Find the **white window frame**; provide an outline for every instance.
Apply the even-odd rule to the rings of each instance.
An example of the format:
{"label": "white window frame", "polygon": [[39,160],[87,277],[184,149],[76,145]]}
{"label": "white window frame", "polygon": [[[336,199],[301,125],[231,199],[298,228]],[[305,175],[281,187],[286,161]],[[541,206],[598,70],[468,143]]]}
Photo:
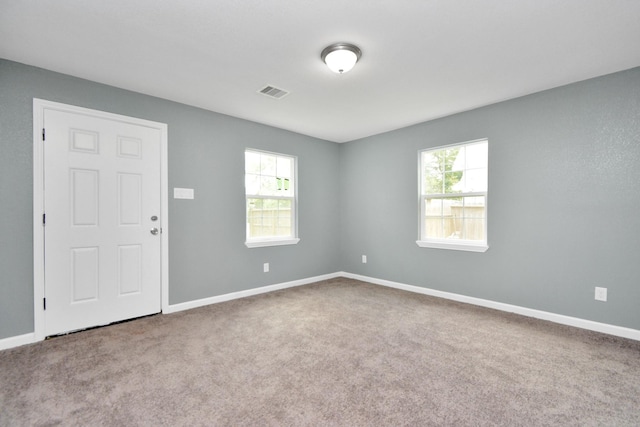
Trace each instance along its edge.
{"label": "white window frame", "polygon": [[[244,150],[245,157],[248,152],[266,155],[287,158],[292,160],[293,168],[292,174],[293,180],[293,196],[277,196],[269,195],[249,194],[245,184],[245,223],[248,228],[248,210],[247,206],[248,199],[281,200],[291,200],[292,218],[291,217],[292,225],[292,235],[284,237],[265,237],[249,238],[249,232],[245,229],[245,245],[250,248],[266,247],[297,244],[300,240],[298,236],[298,163],[296,156],[250,148]],[[244,175],[246,181],[246,159],[245,162],[245,171]]]}
{"label": "white window frame", "polygon": [[[423,187],[424,183],[423,174],[422,157],[422,153],[438,151],[481,143],[488,143],[488,138],[484,138],[475,140],[420,150],[418,153],[418,178],[419,226],[419,235],[416,243],[419,247],[477,252],[486,252],[489,248],[487,240],[488,208],[488,184],[486,191],[462,193],[425,194]],[[476,196],[484,196],[485,202],[484,240],[465,240],[443,239],[427,238],[425,235],[425,199],[430,198],[473,197]],[[487,175],[489,166],[487,161]]]}

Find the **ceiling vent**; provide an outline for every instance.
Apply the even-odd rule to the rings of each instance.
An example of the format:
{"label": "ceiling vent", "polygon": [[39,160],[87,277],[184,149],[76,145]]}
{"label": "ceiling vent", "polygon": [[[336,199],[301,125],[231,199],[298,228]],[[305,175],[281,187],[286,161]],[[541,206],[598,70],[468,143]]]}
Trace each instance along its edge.
{"label": "ceiling vent", "polygon": [[270,85],[268,85],[263,88],[258,92],[266,96],[277,99],[280,99],[284,97],[289,94],[289,92],[275,87]]}

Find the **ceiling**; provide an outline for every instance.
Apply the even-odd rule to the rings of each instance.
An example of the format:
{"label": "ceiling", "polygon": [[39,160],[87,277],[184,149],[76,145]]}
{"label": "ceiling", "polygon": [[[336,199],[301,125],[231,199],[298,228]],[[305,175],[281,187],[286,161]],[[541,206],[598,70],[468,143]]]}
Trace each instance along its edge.
{"label": "ceiling", "polygon": [[[0,57],[262,123],[335,142],[345,142],[565,84],[640,66],[640,0],[187,0],[32,0],[26,1],[0,0]],[[359,46],[364,55],[349,74],[332,74],[319,58],[324,47],[335,42],[350,42]],[[275,100],[257,92],[268,84],[290,92],[288,96]]]}

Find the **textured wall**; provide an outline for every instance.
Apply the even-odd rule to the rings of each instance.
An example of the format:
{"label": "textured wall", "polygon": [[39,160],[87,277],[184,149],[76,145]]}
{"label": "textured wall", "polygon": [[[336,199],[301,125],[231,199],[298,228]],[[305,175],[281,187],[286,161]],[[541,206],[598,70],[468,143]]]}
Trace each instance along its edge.
{"label": "textured wall", "polygon": [[[640,67],[630,70],[539,93],[342,145],[341,242],[343,271],[592,320],[640,330],[640,150]],[[489,139],[488,252],[476,253],[420,248],[415,243],[418,236],[418,199],[417,150],[486,137]],[[608,303],[594,301],[594,286],[608,287]],[[368,255],[368,264],[361,264],[361,254]]]}
{"label": "textured wall", "polygon": [[[33,245],[32,202],[33,198],[32,101],[33,97],[167,123],[169,133],[169,187],[195,188],[195,201],[169,199],[169,239],[170,303],[174,304],[272,284],[335,272],[338,267],[338,233],[339,145],[332,143],[175,103],[0,59],[0,339],[33,332]],[[244,150],[246,146],[298,156],[299,206],[299,245],[249,249],[245,247]],[[270,262],[271,271],[265,274],[261,271],[264,262]]]}
{"label": "textured wall", "polygon": [[[0,59],[0,339],[33,332],[32,159],[32,101],[34,97],[167,123],[169,127],[169,186],[195,188],[196,200],[169,200],[170,254],[170,300],[172,304],[343,270],[349,272],[633,328],[640,329],[640,214],[640,168],[640,68],[562,87],[361,140],[339,145],[238,119]],[[485,254],[420,248],[414,243],[418,236],[417,150],[485,137],[489,138],[489,249]],[[248,249],[244,245],[243,153],[245,146],[299,156],[299,230],[302,241],[296,246]],[[609,288],[608,303],[593,301],[594,285]],[[271,273],[262,273],[262,262],[271,262]],[[361,254],[368,255],[368,264],[361,264]]]}

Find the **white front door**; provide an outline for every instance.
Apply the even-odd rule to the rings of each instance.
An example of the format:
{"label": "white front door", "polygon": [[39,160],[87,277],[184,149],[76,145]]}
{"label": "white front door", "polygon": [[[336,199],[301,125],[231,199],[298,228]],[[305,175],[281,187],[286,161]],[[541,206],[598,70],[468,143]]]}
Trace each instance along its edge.
{"label": "white front door", "polygon": [[155,128],[91,114],[45,109],[44,114],[44,219],[44,332],[47,336],[160,312],[161,308],[161,131]]}

